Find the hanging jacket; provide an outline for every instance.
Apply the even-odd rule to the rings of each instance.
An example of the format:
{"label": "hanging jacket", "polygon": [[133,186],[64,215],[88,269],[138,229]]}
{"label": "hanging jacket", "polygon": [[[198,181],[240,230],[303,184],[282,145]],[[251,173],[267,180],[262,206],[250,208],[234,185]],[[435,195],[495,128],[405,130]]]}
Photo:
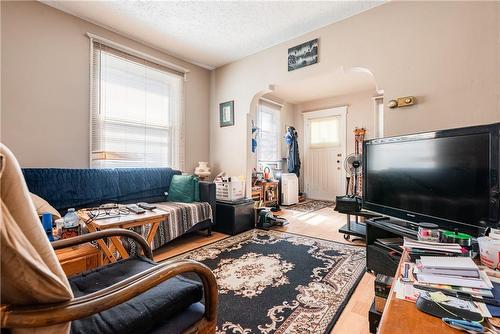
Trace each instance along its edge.
{"label": "hanging jacket", "polygon": [[299,178],[300,174],[300,169],[301,165],[299,153],[298,140],[297,142],[298,135],[296,129],[293,127],[289,127],[285,136],[285,140],[287,144],[289,149],[288,160],[288,173],[295,173]]}

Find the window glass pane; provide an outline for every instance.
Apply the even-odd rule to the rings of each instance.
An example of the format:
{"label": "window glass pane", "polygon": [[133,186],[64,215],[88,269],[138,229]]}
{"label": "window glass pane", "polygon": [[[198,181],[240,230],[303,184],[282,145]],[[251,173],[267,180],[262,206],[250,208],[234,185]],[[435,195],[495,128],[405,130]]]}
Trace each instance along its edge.
{"label": "window glass pane", "polygon": [[326,118],[310,119],[310,142],[311,146],[322,146],[337,145],[340,143],[339,122],[339,117],[330,117]]}
{"label": "window glass pane", "polygon": [[258,107],[257,118],[257,122],[259,129],[257,152],[257,157],[258,161],[269,162],[280,160],[280,152],[279,148],[281,136],[280,131],[281,126],[280,121],[280,116],[281,108],[277,105],[265,104],[261,102]]}
{"label": "window glass pane", "polygon": [[271,113],[267,111],[263,110],[261,113],[260,122],[261,126],[260,126],[262,131],[268,131],[274,132],[276,127],[274,123],[275,121],[272,111]]}

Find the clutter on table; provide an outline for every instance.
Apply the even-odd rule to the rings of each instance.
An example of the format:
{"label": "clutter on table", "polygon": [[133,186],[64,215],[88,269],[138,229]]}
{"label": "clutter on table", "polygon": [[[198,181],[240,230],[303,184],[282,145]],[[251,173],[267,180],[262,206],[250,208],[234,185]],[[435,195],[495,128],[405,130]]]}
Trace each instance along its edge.
{"label": "clutter on table", "polygon": [[[419,234],[424,236],[423,240],[404,239],[403,246],[409,256],[410,261],[402,264],[400,277],[395,277],[394,288],[396,298],[414,303],[419,310],[440,318],[449,326],[472,333],[486,333],[493,324],[500,324],[497,317],[500,317],[500,274],[498,262],[500,254],[500,234],[495,231],[492,235],[475,239],[463,233],[440,231],[439,240],[456,241],[447,243],[434,241],[437,235],[431,226],[423,226]],[[470,257],[477,254],[477,241],[482,260],[480,266]],[[381,279],[377,275],[376,284]],[[377,291],[375,300],[377,301]]]}

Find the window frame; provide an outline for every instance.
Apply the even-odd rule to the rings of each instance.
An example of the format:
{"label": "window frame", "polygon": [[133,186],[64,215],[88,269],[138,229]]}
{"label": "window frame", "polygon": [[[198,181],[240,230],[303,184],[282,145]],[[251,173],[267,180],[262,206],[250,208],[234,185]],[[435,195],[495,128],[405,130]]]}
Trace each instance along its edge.
{"label": "window frame", "polygon": [[[111,123],[133,126],[133,121],[113,117],[104,120],[101,111],[101,75],[102,71],[101,66],[100,52],[107,52],[125,61],[129,61],[163,73],[179,76],[179,85],[175,86],[177,90],[175,100],[177,104],[175,114],[175,124],[170,123],[167,127],[159,124],[136,123],[145,129],[157,129],[161,128],[167,132],[169,138],[165,140],[171,143],[167,158],[170,162],[168,166],[160,166],[183,170],[185,161],[184,153],[185,147],[184,131],[185,105],[184,100],[186,76],[189,70],[127,47],[92,34],[86,33],[90,41],[90,95],[89,164],[91,168],[151,167],[146,162],[146,151],[142,156],[142,162],[145,166],[115,166],[109,167],[104,165],[106,160],[126,160],[127,153],[119,152],[107,152],[100,144],[104,142],[100,137],[104,132],[105,126]],[[169,101],[169,109],[172,110],[172,102]],[[100,48],[96,52],[96,45]],[[132,163],[133,158],[128,157]]]}

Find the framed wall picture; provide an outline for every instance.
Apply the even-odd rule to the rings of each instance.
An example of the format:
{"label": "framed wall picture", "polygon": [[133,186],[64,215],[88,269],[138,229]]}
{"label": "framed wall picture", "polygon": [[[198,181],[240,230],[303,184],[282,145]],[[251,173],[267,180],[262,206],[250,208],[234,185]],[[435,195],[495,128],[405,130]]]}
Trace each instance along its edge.
{"label": "framed wall picture", "polygon": [[220,127],[233,126],[234,124],[234,101],[226,101],[228,102],[220,103]]}
{"label": "framed wall picture", "polygon": [[316,39],[309,41],[293,47],[288,49],[288,70],[289,72],[303,67],[318,63],[318,53],[319,39]]}

